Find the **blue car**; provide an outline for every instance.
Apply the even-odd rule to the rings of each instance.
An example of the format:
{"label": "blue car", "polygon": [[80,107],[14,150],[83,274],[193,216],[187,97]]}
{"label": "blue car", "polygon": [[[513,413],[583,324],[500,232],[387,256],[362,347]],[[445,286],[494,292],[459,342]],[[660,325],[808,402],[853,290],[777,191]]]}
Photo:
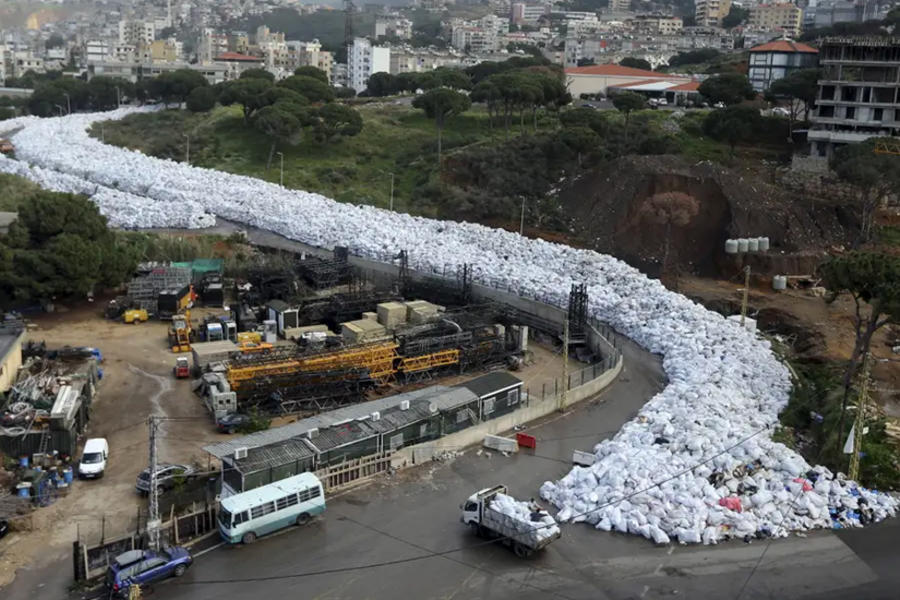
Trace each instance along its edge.
{"label": "blue car", "polygon": [[183,575],[193,560],[188,550],[182,547],[169,547],[157,552],[150,550],[134,550],[118,555],[111,563],[108,569],[106,584],[113,596],[120,598],[128,598],[130,585],[144,586],[172,576],[178,577]]}

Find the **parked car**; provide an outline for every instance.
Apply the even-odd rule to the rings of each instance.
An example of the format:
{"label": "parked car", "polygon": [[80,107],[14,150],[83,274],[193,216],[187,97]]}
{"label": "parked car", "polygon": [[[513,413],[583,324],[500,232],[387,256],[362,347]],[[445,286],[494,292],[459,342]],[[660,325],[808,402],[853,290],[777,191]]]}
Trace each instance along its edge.
{"label": "parked car", "polygon": [[774,116],[789,117],[790,115],[789,110],[783,107],[776,107],[771,110],[771,114]]}
{"label": "parked car", "polygon": [[135,585],[143,586],[173,576],[178,577],[184,574],[192,563],[192,558],[188,550],[182,547],[169,547],[157,552],[149,550],[134,550],[126,552],[115,557],[108,567],[106,579],[106,585],[112,596],[119,598],[128,598],[130,585]]}
{"label": "parked car", "polygon": [[658,101],[658,106],[667,106],[668,104],[668,102],[666,98],[659,98]]}
{"label": "parked car", "polygon": [[9,531],[9,525],[8,521],[4,520],[0,520],[0,539],[1,539],[6,536]]}
{"label": "parked car", "polygon": [[232,434],[237,430],[246,425],[250,422],[250,417],[247,415],[236,413],[232,413],[224,416],[218,420],[217,425],[218,430],[223,433]]}
{"label": "parked car", "polygon": [[[157,465],[157,478],[159,490],[162,491],[168,490],[173,488],[179,480],[187,481],[193,479],[195,475],[195,469],[188,465],[162,463]],[[148,494],[150,490],[150,469],[146,468],[137,476],[136,487],[137,491],[142,494]]]}
{"label": "parked car", "polygon": [[724,102],[719,101],[714,104],[713,107],[717,109],[723,109],[726,107],[725,106]]}
{"label": "parked car", "polygon": [[85,444],[81,460],[78,466],[78,474],[80,478],[98,478],[103,476],[108,458],[109,454],[109,447],[106,438],[90,438]]}

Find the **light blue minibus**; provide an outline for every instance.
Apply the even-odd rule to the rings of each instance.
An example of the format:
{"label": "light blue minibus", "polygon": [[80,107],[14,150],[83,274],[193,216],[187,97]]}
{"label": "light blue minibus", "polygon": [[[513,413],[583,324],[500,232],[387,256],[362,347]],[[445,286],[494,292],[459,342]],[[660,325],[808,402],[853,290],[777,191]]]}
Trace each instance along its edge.
{"label": "light blue minibus", "polygon": [[303,525],[325,510],[325,501],[323,488],[319,479],[311,473],[302,473],[297,475],[244,492],[227,497],[221,501],[219,513],[219,531],[225,541],[233,544],[241,542],[245,544],[252,543],[259,537],[292,525]]}

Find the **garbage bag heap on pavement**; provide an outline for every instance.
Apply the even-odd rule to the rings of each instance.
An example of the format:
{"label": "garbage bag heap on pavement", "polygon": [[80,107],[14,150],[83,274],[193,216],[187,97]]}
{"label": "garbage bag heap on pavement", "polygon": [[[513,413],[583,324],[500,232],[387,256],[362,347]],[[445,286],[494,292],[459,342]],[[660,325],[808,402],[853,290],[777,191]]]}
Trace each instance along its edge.
{"label": "garbage bag heap on pavement", "polygon": [[338,203],[318,194],[288,189],[257,179],[186,165],[107,145],[89,137],[86,130],[94,121],[118,119],[139,109],[122,109],[110,112],[43,119],[28,116],[3,123],[6,130],[22,127],[13,137],[17,160],[0,157],[0,171],[19,174],[51,190],[82,193],[91,197],[114,226],[126,228],[176,227],[201,228],[214,224],[216,216],[264,229],[319,247],[348,246],[353,254],[386,262],[402,248],[410,251],[410,267],[426,272],[451,264],[473,263],[477,280],[491,279],[514,288],[520,294],[564,307],[572,282],[588,284],[590,314],[662,357],[669,384],[611,439],[595,445],[596,462],[588,468],[576,467],[560,480],[543,484],[540,495],[559,508],[558,521],[584,521],[600,529],[639,534],[656,542],[713,543],[729,537],[786,536],[790,531],[857,526],[896,515],[898,504],[892,496],[864,488],[820,466],[810,466],[799,454],[771,439],[778,413],[787,403],[791,385],[788,371],[775,357],[767,341],[659,284],[615,258],[469,223],[444,222],[363,206]]}

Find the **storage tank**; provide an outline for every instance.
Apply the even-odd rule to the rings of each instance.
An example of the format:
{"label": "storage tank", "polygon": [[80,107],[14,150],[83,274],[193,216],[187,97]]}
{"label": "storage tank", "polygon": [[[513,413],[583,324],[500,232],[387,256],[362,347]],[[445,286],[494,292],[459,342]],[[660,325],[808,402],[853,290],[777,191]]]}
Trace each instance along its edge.
{"label": "storage tank", "polygon": [[759,252],[765,252],[769,250],[769,246],[770,242],[768,237],[760,237],[758,240]]}
{"label": "storage tank", "polygon": [[783,275],[777,275],[773,277],[773,290],[785,290],[787,283],[787,277]]}
{"label": "storage tank", "polygon": [[749,238],[748,241],[748,251],[751,252],[757,252],[759,249],[758,242],[758,238]]}
{"label": "storage tank", "polygon": [[740,253],[744,253],[748,251],[749,244],[747,239],[743,238],[741,238],[737,240],[738,244],[738,250]]}
{"label": "storage tank", "polygon": [[736,254],[738,251],[738,244],[737,240],[733,239],[727,239],[725,242],[725,250],[726,254]]}

